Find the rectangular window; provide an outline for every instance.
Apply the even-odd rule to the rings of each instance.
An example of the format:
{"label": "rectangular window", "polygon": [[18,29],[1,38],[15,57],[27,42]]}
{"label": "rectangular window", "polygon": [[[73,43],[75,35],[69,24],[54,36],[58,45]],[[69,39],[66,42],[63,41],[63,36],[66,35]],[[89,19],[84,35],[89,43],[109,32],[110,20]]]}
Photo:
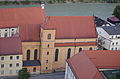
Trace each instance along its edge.
{"label": "rectangular window", "polygon": [[13,56],[10,56],[10,60],[14,59],[13,58]]}
{"label": "rectangular window", "polygon": [[12,70],[9,70],[9,74],[12,74]]}
{"label": "rectangular window", "polygon": [[1,74],[2,75],[4,75],[4,71],[2,69]]}
{"label": "rectangular window", "polygon": [[4,60],[4,57],[1,57],[1,60]]}
{"label": "rectangular window", "polygon": [[4,64],[1,64],[1,68],[4,68]]}
{"label": "rectangular window", "polygon": [[19,56],[16,56],[17,61],[19,58]]}

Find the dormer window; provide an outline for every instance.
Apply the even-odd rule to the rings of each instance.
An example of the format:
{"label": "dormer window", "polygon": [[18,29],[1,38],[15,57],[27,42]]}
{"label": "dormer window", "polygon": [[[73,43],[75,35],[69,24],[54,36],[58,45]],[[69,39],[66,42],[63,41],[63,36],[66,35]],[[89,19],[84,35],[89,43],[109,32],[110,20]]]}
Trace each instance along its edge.
{"label": "dormer window", "polygon": [[48,34],[48,39],[51,39],[51,34]]}

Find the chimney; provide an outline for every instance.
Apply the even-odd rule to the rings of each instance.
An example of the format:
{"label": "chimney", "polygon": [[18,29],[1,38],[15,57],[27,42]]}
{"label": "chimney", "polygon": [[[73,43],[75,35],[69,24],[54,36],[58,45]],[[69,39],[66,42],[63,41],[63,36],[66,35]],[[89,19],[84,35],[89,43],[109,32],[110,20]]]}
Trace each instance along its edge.
{"label": "chimney", "polygon": [[41,7],[43,10],[45,6],[45,2],[43,1],[41,1]]}

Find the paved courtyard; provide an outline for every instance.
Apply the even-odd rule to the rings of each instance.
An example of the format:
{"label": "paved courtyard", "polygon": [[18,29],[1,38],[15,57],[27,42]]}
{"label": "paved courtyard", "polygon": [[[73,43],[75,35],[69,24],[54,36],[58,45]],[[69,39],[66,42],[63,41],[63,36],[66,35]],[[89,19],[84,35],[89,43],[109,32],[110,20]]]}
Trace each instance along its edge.
{"label": "paved courtyard", "polygon": [[47,74],[35,75],[31,75],[33,76],[29,78],[32,79],[64,79],[65,73],[66,72],[57,72],[55,73]]}

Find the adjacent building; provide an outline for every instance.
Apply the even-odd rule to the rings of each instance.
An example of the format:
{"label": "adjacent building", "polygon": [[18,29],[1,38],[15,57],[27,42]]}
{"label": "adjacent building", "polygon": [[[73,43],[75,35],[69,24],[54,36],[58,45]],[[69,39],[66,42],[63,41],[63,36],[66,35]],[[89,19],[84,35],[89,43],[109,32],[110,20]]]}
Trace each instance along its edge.
{"label": "adjacent building", "polygon": [[106,27],[97,28],[97,30],[99,38],[99,44],[103,47],[108,50],[120,50],[120,38],[119,40],[120,36],[120,26],[104,26]]}
{"label": "adjacent building", "polygon": [[19,70],[22,69],[22,47],[20,38],[16,37],[13,37],[9,38],[0,38],[0,76],[12,76],[17,75]]}
{"label": "adjacent building", "polygon": [[[117,60],[120,60],[120,51],[118,50],[119,51],[113,50],[96,50],[92,51],[83,51],[79,53],[67,60],[66,69],[65,75],[65,79],[109,79],[111,75],[118,72],[120,67],[120,62]],[[109,73],[110,71],[110,75]]]}

